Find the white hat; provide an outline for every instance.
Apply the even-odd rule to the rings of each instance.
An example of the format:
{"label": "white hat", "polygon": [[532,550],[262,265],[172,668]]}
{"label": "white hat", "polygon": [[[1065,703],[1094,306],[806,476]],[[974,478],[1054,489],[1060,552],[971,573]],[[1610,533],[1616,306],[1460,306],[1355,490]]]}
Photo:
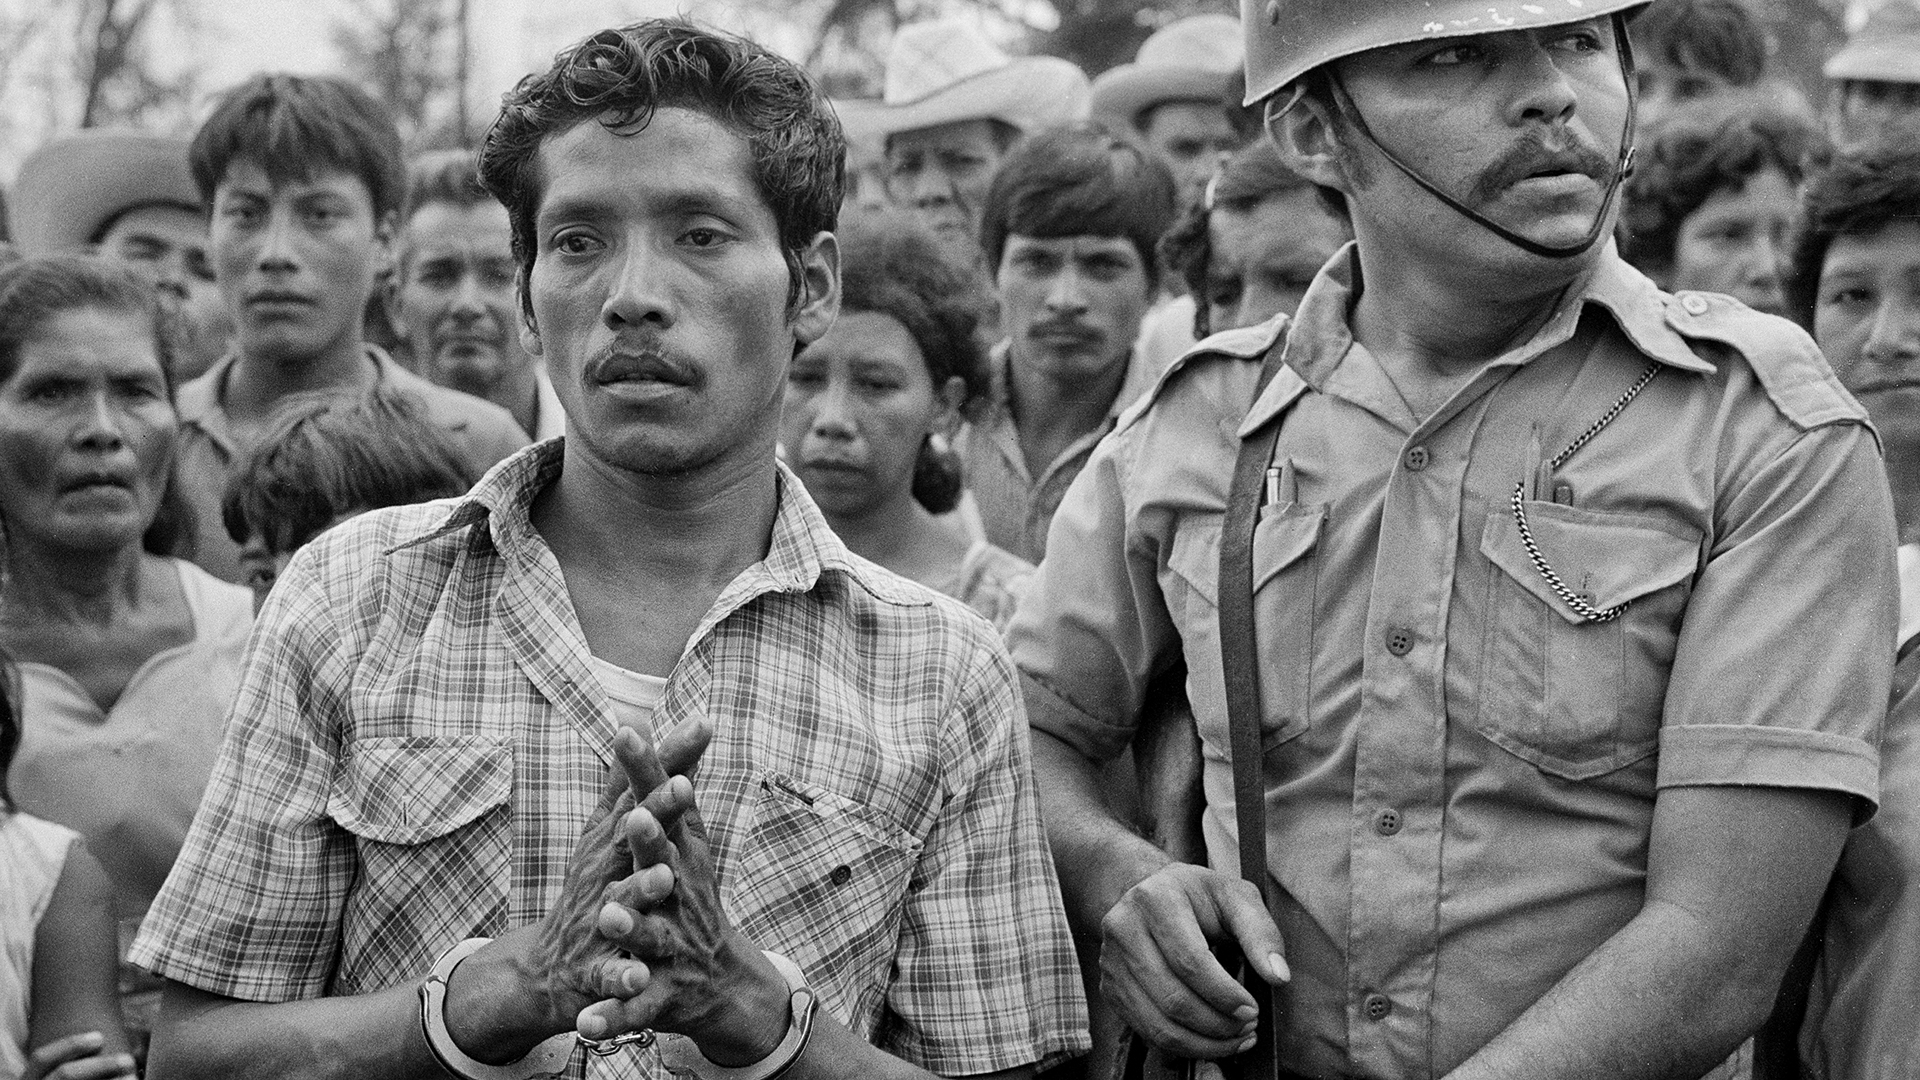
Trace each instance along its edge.
{"label": "white hat", "polygon": [[1828,79],[1875,81],[1903,83],[1920,83],[1920,8],[1911,0],[1888,0],[1870,14],[1865,23],[1824,66],[1823,73]]}
{"label": "white hat", "polygon": [[45,144],[28,157],[22,165],[8,203],[11,237],[22,253],[29,256],[84,252],[100,230],[121,213],[139,206],[162,204],[198,210],[202,202],[189,165],[187,140],[119,130],[89,130]]}
{"label": "white hat", "polygon": [[835,105],[850,140],[882,139],[895,133],[973,119],[999,120],[1023,131],[1087,119],[1089,112],[1089,84],[1084,72],[1067,60],[1045,56],[1012,57],[983,36],[974,25],[958,20],[937,20],[904,25],[894,35],[889,49],[881,101],[848,100]]}
{"label": "white hat", "polygon": [[1245,48],[1239,20],[1231,16],[1217,13],[1196,15],[1175,21],[1155,32],[1142,44],[1133,63],[1119,65],[1101,74],[1091,85],[1094,113],[1132,128],[1145,110],[1167,102],[1188,101],[1225,104],[1229,84],[1242,65]]}

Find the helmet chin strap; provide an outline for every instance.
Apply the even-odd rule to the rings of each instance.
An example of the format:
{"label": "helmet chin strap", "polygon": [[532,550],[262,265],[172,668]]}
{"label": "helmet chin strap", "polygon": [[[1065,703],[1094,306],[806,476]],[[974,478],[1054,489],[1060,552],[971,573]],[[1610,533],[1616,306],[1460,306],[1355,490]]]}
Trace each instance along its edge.
{"label": "helmet chin strap", "polygon": [[1350,97],[1335,67],[1327,66],[1335,104],[1344,119],[1402,173],[1449,208],[1524,251],[1547,258],[1563,259],[1578,256],[1590,250],[1606,233],[1608,216],[1622,184],[1631,174],[1635,153],[1633,142],[1637,97],[1634,60],[1623,14],[1615,12],[1611,17],[1616,40],[1616,50],[1627,91],[1629,107],[1615,172],[1606,189],[1601,206],[1586,236],[1572,245],[1558,246],[1539,243],[1499,224],[1465,204],[1426,178],[1380,142],[1370,129]]}

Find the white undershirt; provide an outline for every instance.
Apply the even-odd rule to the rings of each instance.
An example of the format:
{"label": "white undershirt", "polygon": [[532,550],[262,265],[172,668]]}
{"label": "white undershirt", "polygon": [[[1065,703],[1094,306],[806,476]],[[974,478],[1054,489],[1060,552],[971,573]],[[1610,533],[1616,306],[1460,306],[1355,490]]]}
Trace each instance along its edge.
{"label": "white undershirt", "polygon": [[639,673],[611,663],[596,656],[590,656],[592,668],[607,693],[617,726],[631,726],[638,732],[651,734],[652,718],[664,695],[667,682],[665,678]]}

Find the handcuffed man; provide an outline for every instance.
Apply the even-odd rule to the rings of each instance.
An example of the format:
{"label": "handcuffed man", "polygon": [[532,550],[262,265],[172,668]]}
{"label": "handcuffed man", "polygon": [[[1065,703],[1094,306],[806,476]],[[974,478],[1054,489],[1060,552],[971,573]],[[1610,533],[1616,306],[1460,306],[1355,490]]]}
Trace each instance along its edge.
{"label": "handcuffed man", "polygon": [[1015,676],[991,626],[962,606],[850,555],[773,451],[788,362],[835,318],[843,142],[834,117],[800,69],[757,46],[676,19],[598,32],[511,93],[483,148],[483,176],[512,219],[528,350],[548,365],[569,431],[510,458],[461,499],[372,512],[326,534],[296,556],[264,609],[210,794],[135,955],[171,981],[150,1076],[598,1077],[1020,1076],[1085,1049],[1084,1002],[1040,824]]}

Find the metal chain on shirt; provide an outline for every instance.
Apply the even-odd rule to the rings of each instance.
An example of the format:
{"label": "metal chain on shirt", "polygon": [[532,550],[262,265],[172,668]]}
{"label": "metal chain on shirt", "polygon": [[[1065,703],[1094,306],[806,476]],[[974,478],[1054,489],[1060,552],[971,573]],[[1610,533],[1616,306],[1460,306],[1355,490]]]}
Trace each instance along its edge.
{"label": "metal chain on shirt", "polygon": [[[1569,588],[1545,558],[1534,538],[1524,510],[1525,481],[1516,483],[1511,499],[1512,514],[1521,540],[1534,567],[1553,592],[1570,608],[1589,622],[1602,623],[1617,619],[1629,606],[1625,602],[1603,611]],[[1657,375],[1660,365],[1655,361],[1598,420],[1551,460],[1548,471],[1557,470],[1576,452],[1619,416],[1625,408]]]}

